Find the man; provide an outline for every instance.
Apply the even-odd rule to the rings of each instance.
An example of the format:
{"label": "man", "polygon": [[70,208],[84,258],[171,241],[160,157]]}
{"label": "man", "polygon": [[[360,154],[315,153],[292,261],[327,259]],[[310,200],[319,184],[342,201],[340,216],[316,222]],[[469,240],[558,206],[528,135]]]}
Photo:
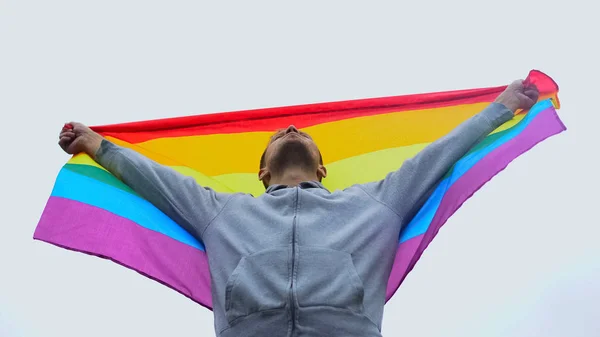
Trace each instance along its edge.
{"label": "man", "polygon": [[111,143],[82,124],[72,123],[61,130],[59,144],[69,154],[86,153],[183,227],[206,245],[212,279],[212,292],[215,331],[218,336],[362,336],[380,336],[386,287],[397,247],[400,230],[423,204],[437,183],[455,162],[492,131],[513,117],[516,110],[530,108],[537,100],[539,93],[535,87],[529,87],[521,81],[515,81],[491,104],[444,137],[431,144],[381,181],[352,186],[341,191],[330,192],[320,183],[327,173],[317,146],[309,136],[292,126],[273,135],[262,157],[258,177],[266,186],[266,193],[258,197],[245,194],[223,194],[198,185],[194,179],[186,177],[135,152]]}

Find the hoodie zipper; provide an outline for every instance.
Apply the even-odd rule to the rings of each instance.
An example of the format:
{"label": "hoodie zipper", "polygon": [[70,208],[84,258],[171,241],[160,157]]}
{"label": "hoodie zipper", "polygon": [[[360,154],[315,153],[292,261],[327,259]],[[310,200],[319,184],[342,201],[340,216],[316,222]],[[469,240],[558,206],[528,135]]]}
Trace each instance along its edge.
{"label": "hoodie zipper", "polygon": [[292,227],[292,261],[291,279],[289,293],[290,306],[291,320],[291,335],[293,336],[295,328],[295,300],[293,292],[294,292],[295,267],[296,247],[296,228],[298,211],[299,199],[299,189],[300,188],[296,187],[296,191],[295,206],[293,222]]}

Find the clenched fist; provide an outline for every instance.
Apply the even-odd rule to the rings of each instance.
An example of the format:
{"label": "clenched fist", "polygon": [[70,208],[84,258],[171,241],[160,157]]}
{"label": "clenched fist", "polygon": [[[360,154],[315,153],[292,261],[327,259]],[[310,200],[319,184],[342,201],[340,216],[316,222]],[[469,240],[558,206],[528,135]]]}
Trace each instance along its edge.
{"label": "clenched fist", "polygon": [[495,101],[496,103],[500,103],[504,105],[509,109],[514,112],[521,109],[525,110],[530,108],[537,102],[539,95],[538,89],[532,84],[527,84],[521,80],[517,80],[512,83],[506,88],[504,92],[499,95]]}
{"label": "clenched fist", "polygon": [[93,158],[100,147],[103,137],[86,126],[80,123],[70,122],[72,123],[65,124],[62,129],[59,136],[59,146],[67,153],[73,155],[84,152]]}

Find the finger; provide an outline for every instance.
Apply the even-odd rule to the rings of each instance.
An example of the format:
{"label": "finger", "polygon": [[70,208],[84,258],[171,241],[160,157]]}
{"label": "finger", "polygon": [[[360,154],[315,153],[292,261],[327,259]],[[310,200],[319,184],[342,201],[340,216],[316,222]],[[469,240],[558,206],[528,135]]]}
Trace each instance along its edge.
{"label": "finger", "polygon": [[524,94],[528,97],[537,99],[540,94],[539,91],[535,90],[526,90],[522,93]]}
{"label": "finger", "polygon": [[58,143],[61,148],[65,151],[67,151],[67,147],[68,148],[70,143],[72,142],[72,138],[66,137],[61,137]]}
{"label": "finger", "polygon": [[80,138],[76,138],[68,144],[67,148],[67,152],[71,154],[75,154],[77,152],[77,148],[80,144],[81,139]]}
{"label": "finger", "polygon": [[524,91],[532,91],[539,92],[539,89],[534,85],[530,85],[532,86],[523,87]]}
{"label": "finger", "polygon": [[76,136],[74,132],[70,131],[63,131],[59,134],[59,138],[66,137],[75,138]]}
{"label": "finger", "polygon": [[524,95],[523,95],[521,99],[522,101],[522,109],[527,110],[531,108],[537,101],[528,96]]}
{"label": "finger", "polygon": [[74,131],[76,131],[80,130],[85,126],[81,123],[75,122],[69,122],[68,125],[70,125]]}
{"label": "finger", "polygon": [[523,86],[524,80],[520,79],[512,82],[509,86],[512,89],[517,89],[523,88]]}
{"label": "finger", "polygon": [[73,122],[69,122],[64,124],[62,130],[65,131],[71,131],[75,133],[77,133],[79,128],[79,123]]}
{"label": "finger", "polygon": [[524,91],[524,95],[531,99],[536,103],[539,97],[539,91],[536,89],[527,89]]}
{"label": "finger", "polygon": [[527,89],[533,89],[538,90],[537,86],[534,83],[530,82],[525,82],[524,84],[524,88]]}

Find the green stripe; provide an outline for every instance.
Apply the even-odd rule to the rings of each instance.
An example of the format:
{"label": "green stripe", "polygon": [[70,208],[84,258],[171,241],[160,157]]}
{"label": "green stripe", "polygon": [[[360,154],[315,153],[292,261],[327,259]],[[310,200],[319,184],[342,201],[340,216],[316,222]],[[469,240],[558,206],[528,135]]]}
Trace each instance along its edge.
{"label": "green stripe", "polygon": [[94,166],[82,164],[65,164],[64,168],[76,173],[80,174],[104,183],[111,186],[122,190],[137,196],[140,196],[136,192],[129,187],[113,175],[106,171],[101,169]]}

